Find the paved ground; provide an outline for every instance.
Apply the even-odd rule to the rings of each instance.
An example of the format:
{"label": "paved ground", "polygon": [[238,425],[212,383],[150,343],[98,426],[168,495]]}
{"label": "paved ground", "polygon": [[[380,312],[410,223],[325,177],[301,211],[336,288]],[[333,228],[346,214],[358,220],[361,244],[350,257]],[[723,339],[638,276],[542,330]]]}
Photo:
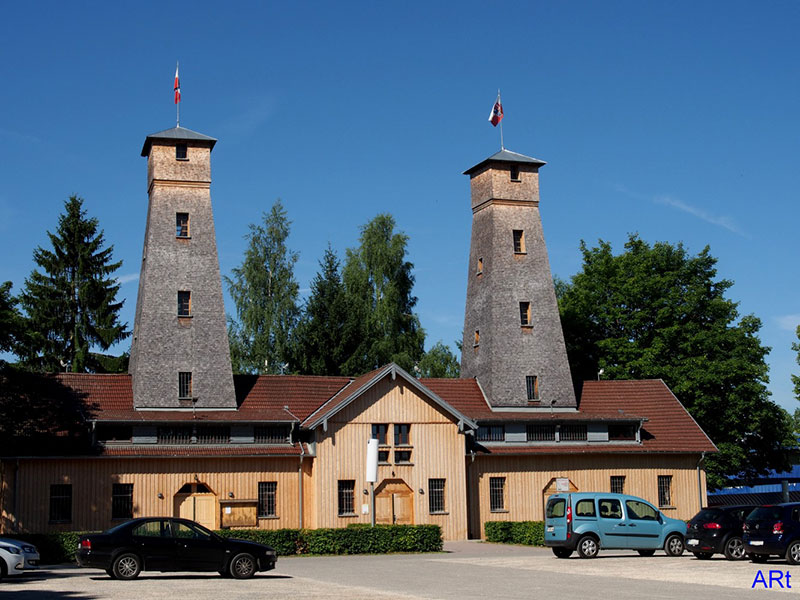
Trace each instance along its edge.
{"label": "paved ground", "polygon": [[[690,555],[672,559],[659,552],[655,557],[641,557],[631,552],[606,551],[594,560],[556,559],[549,550],[469,542],[446,543],[444,553],[429,555],[361,556],[280,558],[277,569],[245,581],[223,579],[214,574],[169,573],[144,573],[134,582],[111,581],[103,571],[61,566],[0,582],[0,597],[12,597],[16,600],[61,599],[159,599],[182,600],[257,598],[261,599],[308,598],[334,600],[445,599],[449,600],[478,598],[529,599],[534,597],[612,599],[671,599],[698,597],[708,600],[735,598],[764,598],[766,594],[800,592],[800,567],[790,567],[780,560],[757,566],[749,561],[734,563],[718,558],[708,561],[699,561]],[[760,569],[768,582],[770,570],[797,574],[797,586],[792,588],[750,589]]]}

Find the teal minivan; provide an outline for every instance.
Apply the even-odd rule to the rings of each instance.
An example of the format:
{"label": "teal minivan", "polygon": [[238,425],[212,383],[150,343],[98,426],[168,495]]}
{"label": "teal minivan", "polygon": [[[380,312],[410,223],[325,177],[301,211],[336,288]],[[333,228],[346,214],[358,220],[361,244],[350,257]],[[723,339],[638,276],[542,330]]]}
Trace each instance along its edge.
{"label": "teal minivan", "polygon": [[669,556],[680,556],[684,550],[684,533],[687,525],[682,521],[667,517],[645,500],[624,494],[587,492],[551,495],[547,500],[545,518],[545,545],[551,548],[558,558],[567,558],[576,550],[581,558],[595,558],[600,549],[632,549],[644,556],[651,556],[661,547]]}

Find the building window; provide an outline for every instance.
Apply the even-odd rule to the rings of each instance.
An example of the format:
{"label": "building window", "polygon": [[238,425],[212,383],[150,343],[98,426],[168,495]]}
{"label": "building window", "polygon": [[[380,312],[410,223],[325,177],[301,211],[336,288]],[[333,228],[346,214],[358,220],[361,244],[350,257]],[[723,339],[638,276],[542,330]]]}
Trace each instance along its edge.
{"label": "building window", "polygon": [[505,511],[504,493],[505,483],[506,477],[490,477],[490,512]]}
{"label": "building window", "polygon": [[524,230],[513,230],[513,234],[514,254],[523,254],[526,252],[525,245]]}
{"label": "building window", "polygon": [[124,425],[97,425],[96,436],[97,441],[102,443],[125,442],[131,442],[132,438],[132,427]]}
{"label": "building window", "polygon": [[157,428],[157,444],[176,445],[190,444],[192,441],[192,426],[166,426]]}
{"label": "building window", "polygon": [[489,425],[487,426],[479,426],[477,433],[477,441],[486,442],[494,442],[496,441],[501,442],[505,441],[505,432],[504,425]]}
{"label": "building window", "polygon": [[410,445],[410,424],[394,424],[394,446],[401,446]]}
{"label": "building window", "polygon": [[585,441],[588,439],[587,434],[587,425],[575,425],[571,424],[569,425],[562,425],[560,431],[560,435],[559,437],[560,441]]}
{"label": "building window", "polygon": [[445,513],[445,479],[428,479],[428,488],[429,510],[430,513]]}
{"label": "building window", "polygon": [[277,482],[258,482],[258,517],[263,518],[276,517],[276,496]]}
{"label": "building window", "polygon": [[49,521],[52,523],[68,523],[72,521],[72,484],[50,484],[50,502]]}
{"label": "building window", "polygon": [[355,480],[338,480],[338,516],[347,516],[354,515],[354,498]]}
{"label": "building window", "polygon": [[230,443],[230,427],[226,426],[202,426],[197,428],[197,433],[196,438],[198,444],[226,444]]}
{"label": "building window", "polygon": [[411,464],[411,450],[395,450],[395,464]]}
{"label": "building window", "polygon": [[550,425],[528,424],[526,427],[526,440],[530,442],[533,441],[537,442],[542,441],[555,441],[555,433],[556,429],[554,425]]}
{"label": "building window", "polygon": [[527,400],[532,401],[539,400],[538,376],[534,375],[526,376],[526,386]]}
{"label": "building window", "polygon": [[289,425],[273,425],[271,426],[258,426],[254,428],[254,442],[260,444],[285,444],[290,442],[291,428]]}
{"label": "building window", "polygon": [[387,445],[387,438],[388,424],[372,424],[371,429],[371,438],[378,440],[379,445]]}
{"label": "building window", "polygon": [[176,160],[187,160],[187,144],[182,144],[180,143],[176,145]]}
{"label": "building window", "polygon": [[112,485],[112,519],[129,519],[133,517],[133,483],[117,483]]}
{"label": "building window", "polygon": [[177,300],[177,313],[178,317],[191,317],[191,291],[178,291]]}
{"label": "building window", "polygon": [[189,227],[189,213],[176,213],[176,237],[181,238],[190,238]]}
{"label": "building window", "polygon": [[179,378],[179,399],[192,399],[192,372],[178,372]]}
{"label": "building window", "polygon": [[624,492],[625,476],[610,476],[610,492],[622,494]]}
{"label": "building window", "polygon": [[474,338],[473,347],[478,347],[480,343],[480,335],[479,330],[475,330],[474,334]]}
{"label": "building window", "polygon": [[633,424],[609,424],[608,429],[608,436],[610,441],[636,441],[636,426]]}
{"label": "building window", "polygon": [[530,302],[519,302],[520,316],[520,323],[523,327],[532,325],[531,304]]}
{"label": "building window", "polygon": [[477,275],[481,275],[483,271],[483,260],[482,258],[478,258],[476,272]]}
{"label": "building window", "polygon": [[672,492],[671,488],[672,480],[672,475],[658,475],[658,489],[659,507],[668,507],[673,506],[672,501]]}
{"label": "building window", "polygon": [[520,181],[520,174],[519,167],[516,165],[512,165],[510,168],[510,177],[511,181],[519,182]]}

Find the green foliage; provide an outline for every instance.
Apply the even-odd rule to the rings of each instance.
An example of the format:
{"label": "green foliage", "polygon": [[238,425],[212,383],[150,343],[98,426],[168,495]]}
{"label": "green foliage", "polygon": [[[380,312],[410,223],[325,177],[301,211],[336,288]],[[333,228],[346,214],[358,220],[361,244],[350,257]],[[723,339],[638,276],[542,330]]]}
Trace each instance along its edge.
{"label": "green foliage", "polygon": [[428,350],[419,361],[418,366],[418,376],[422,378],[456,378],[460,377],[460,363],[458,357],[451,350],[439,340],[435,345]]}
{"label": "green foliage", "polygon": [[105,350],[128,337],[127,325],[119,322],[119,311],[124,303],[115,301],[120,286],[112,276],[122,263],[112,261],[113,246],[103,248],[105,241],[96,218],[87,218],[82,199],[72,195],[65,203],[65,213],[59,216],[56,234],[48,233],[53,249],[48,251],[38,246],[33,256],[35,262],[42,271],[34,270],[26,281],[19,300],[27,316],[28,335],[18,346],[17,352],[26,367],[43,371],[63,371],[62,363],[67,364],[72,372],[101,371],[100,363],[91,349],[95,346]]}
{"label": "green foliage", "polygon": [[486,540],[490,542],[518,544],[533,546],[544,546],[544,523],[540,521],[523,521],[519,522],[511,521],[491,521],[485,523],[485,532]]}
{"label": "green foliage", "polygon": [[409,372],[423,355],[424,332],[413,309],[417,300],[412,294],[414,279],[412,272],[413,264],[406,260],[407,235],[394,232],[395,222],[391,215],[381,214],[362,227],[359,248],[348,249],[342,277],[348,298],[350,331],[355,332],[358,345],[342,366],[343,374],[358,375],[393,361]]}
{"label": "green foliage", "polygon": [[301,549],[300,537],[301,531],[296,529],[281,529],[275,530],[253,529],[225,529],[216,531],[221,537],[234,538],[265,544],[275,549],[278,555],[285,556],[298,554],[302,554]]}
{"label": "green foliage", "polygon": [[[0,284],[0,351],[5,352],[12,351],[17,344],[22,338],[25,330],[24,319],[17,309],[18,299],[11,295],[12,282],[8,281]],[[3,361],[0,358],[0,365]]]}
{"label": "green foliage", "polygon": [[291,225],[281,201],[277,199],[268,214],[263,213],[263,224],[251,224],[247,235],[248,245],[242,265],[232,270],[232,277],[225,279],[236,308],[236,319],[229,317],[229,336],[233,369],[236,373],[280,373],[291,358],[291,339],[299,314],[297,304],[299,287],[294,278],[293,270],[298,257],[297,253],[288,250],[286,243]]}
{"label": "green foliage", "polygon": [[92,532],[56,532],[44,534],[3,534],[3,537],[25,541],[35,545],[40,554],[40,562],[45,565],[69,562],[74,562],[80,536]]}
{"label": "green foliage", "polygon": [[[796,330],[796,334],[798,338],[798,342],[792,344],[792,349],[798,353],[796,360],[799,366],[800,364],[800,325],[798,325]],[[792,375],[792,381],[794,385],[794,393],[797,400],[800,401],[800,376],[796,375]]]}
{"label": "green foliage", "polygon": [[651,246],[632,234],[625,246],[625,252],[614,257],[610,244],[602,241],[591,250],[582,241],[583,269],[568,282],[555,282],[571,369],[576,382],[595,378],[601,367],[607,379],[663,379],[720,450],[707,459],[708,484],[711,489],[725,485],[727,476],[746,478],[771,469],[783,470],[789,467],[789,447],[795,445],[790,415],[769,399],[766,355],[769,350],[757,338],[761,322],[750,314],[739,319],[736,303],[724,297],[733,282],[716,278],[716,260],[705,247],[697,256],[690,256],[681,244],[657,243]]}

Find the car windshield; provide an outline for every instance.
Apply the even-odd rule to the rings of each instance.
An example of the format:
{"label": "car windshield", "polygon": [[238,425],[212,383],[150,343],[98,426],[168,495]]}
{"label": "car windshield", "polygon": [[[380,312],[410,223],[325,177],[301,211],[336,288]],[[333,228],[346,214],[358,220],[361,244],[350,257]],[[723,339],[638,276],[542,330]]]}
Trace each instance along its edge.
{"label": "car windshield", "polygon": [[703,509],[692,519],[693,521],[704,522],[708,522],[715,521],[723,517],[722,511],[718,509]]}
{"label": "car windshield", "polygon": [[748,521],[777,520],[782,519],[782,511],[780,507],[776,506],[767,506],[756,508],[747,518]]}

